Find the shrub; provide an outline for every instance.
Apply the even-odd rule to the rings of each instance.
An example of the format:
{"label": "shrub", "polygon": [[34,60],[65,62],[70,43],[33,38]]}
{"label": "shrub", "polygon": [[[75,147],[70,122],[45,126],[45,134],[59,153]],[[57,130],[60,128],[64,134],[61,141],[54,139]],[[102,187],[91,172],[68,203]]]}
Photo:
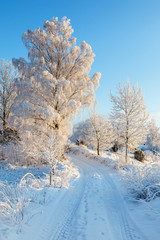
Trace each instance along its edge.
{"label": "shrub", "polygon": [[127,188],[129,192],[133,198],[138,200],[142,199],[148,202],[160,196],[160,169],[155,165],[150,164],[149,166],[147,165],[139,167],[137,166],[133,166],[131,167],[127,170],[126,171],[123,177],[123,179],[125,182],[127,186]]}
{"label": "shrub", "polygon": [[4,142],[6,143],[11,141],[15,142],[19,140],[20,140],[19,134],[18,133],[16,129],[14,129],[7,127],[4,132],[1,130],[0,131],[0,142]]}
{"label": "shrub", "polygon": [[112,148],[113,152],[117,152],[118,150],[118,144],[116,142]]}
{"label": "shrub", "polygon": [[87,146],[87,145],[86,141],[82,138],[80,138],[76,140],[76,145],[82,145]]}
{"label": "shrub", "polygon": [[145,160],[145,156],[144,152],[140,149],[136,149],[138,150],[135,150],[134,154],[134,158],[139,161],[143,162]]}

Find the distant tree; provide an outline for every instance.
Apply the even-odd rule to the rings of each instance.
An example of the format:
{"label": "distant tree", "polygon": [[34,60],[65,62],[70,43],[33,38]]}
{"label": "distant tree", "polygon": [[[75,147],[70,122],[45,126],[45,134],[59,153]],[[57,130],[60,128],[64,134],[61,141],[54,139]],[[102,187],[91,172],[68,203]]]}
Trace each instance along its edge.
{"label": "distant tree", "polygon": [[113,142],[114,138],[112,125],[111,124],[106,118],[99,114],[95,113],[93,113],[90,117],[87,122],[87,127],[85,132],[87,143],[91,146],[97,150],[97,155],[100,155],[100,152],[107,149],[107,148],[111,147],[111,143]]}
{"label": "distant tree", "polygon": [[128,153],[130,148],[137,147],[144,139],[146,135],[147,127],[148,114],[146,112],[146,106],[144,105],[144,101],[142,93],[140,88],[133,86],[131,89],[129,81],[128,83],[123,85],[119,85],[118,94],[119,95],[113,96],[115,95],[111,94],[111,101],[113,105],[113,107],[111,115],[111,119],[114,123],[114,126],[117,126],[116,130],[119,137],[120,141],[125,147],[125,158],[126,164],[128,161]]}
{"label": "distant tree", "polygon": [[78,145],[87,145],[86,138],[86,133],[85,135],[87,128],[87,120],[83,120],[85,121],[78,122],[78,123],[74,125],[73,129],[73,133],[70,139],[72,139],[70,140]]}
{"label": "distant tree", "polygon": [[[99,86],[100,73],[95,73],[91,78],[89,75],[94,56],[91,47],[85,42],[81,43],[80,47],[76,46],[76,39],[71,37],[73,30],[70,25],[70,21],[64,17],[61,22],[58,22],[58,18],[54,18],[50,21],[45,21],[43,29],[38,28],[34,31],[28,29],[23,35],[22,39],[28,51],[29,62],[22,58],[18,59],[13,59],[13,62],[20,72],[22,77],[16,81],[16,87],[18,95],[16,101],[16,106],[14,110],[14,116],[12,120],[13,125],[19,123],[28,125],[27,130],[32,131],[32,126],[38,128],[46,137],[52,129],[56,131],[61,143],[63,147],[72,131],[72,121],[80,109],[91,106],[94,101],[94,90]],[[21,129],[25,129],[23,126]]]}
{"label": "distant tree", "polygon": [[1,133],[3,141],[9,138],[9,135],[13,135],[17,133],[13,130],[9,128],[9,124],[8,123],[11,112],[11,108],[14,106],[16,95],[14,87],[14,80],[17,76],[18,78],[18,73],[15,69],[11,62],[7,61],[3,59],[0,59],[0,125]]}
{"label": "distant tree", "polygon": [[155,152],[160,150],[160,128],[156,126],[155,120],[153,118],[149,124],[149,127],[147,128],[149,128],[147,136],[147,140],[146,143],[151,151]]}
{"label": "distant tree", "polygon": [[122,134],[121,130],[121,126],[115,118],[114,120],[111,116],[111,122],[114,134],[114,140],[112,150],[115,152],[117,152],[120,148],[121,150],[124,144],[124,140],[125,138]]}

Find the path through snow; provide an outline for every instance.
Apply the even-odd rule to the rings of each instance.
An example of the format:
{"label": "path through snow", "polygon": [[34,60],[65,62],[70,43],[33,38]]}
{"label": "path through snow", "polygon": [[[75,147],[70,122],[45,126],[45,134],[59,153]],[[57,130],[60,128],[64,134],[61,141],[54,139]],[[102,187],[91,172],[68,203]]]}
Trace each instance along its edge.
{"label": "path through snow", "polygon": [[[79,169],[81,175],[79,179],[73,183],[71,188],[57,192],[55,197],[49,202],[47,206],[44,206],[44,213],[37,218],[33,225],[31,221],[23,230],[23,240],[33,239],[36,240],[110,240],[143,240],[147,239],[143,233],[138,228],[131,218],[127,209],[124,201],[106,168],[102,165],[88,159],[83,155],[79,154],[80,155],[69,154],[73,162]],[[22,235],[20,234],[18,239],[22,239]]]}

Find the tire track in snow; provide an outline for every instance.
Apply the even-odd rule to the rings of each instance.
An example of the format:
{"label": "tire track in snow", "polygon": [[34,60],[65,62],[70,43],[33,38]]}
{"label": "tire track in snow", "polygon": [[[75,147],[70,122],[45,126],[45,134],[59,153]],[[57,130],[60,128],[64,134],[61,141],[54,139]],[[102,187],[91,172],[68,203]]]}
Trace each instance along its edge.
{"label": "tire track in snow", "polygon": [[[41,222],[39,229],[35,229],[37,230],[37,234],[35,238],[35,240],[67,240],[70,233],[70,224],[75,213],[75,212],[79,205],[81,201],[85,187],[84,179],[81,176],[78,181],[74,182],[74,185],[69,188],[71,189],[65,189],[59,192],[55,200],[53,198],[52,202],[46,207],[51,211],[48,211],[45,207],[46,214],[44,211],[44,222]],[[82,171],[82,176],[83,174],[83,169]]]}
{"label": "tire track in snow", "polygon": [[[56,229],[49,239],[50,240],[70,240],[71,224],[73,217],[74,217],[77,210],[83,197],[86,185],[85,184],[84,179],[82,179],[79,181],[84,180],[81,182],[83,183],[78,185],[80,186],[79,189],[77,185],[76,185],[74,190],[74,194],[71,196],[70,197],[70,205],[67,205],[66,208],[65,212],[61,219],[61,220],[56,228]],[[83,169],[81,172],[82,176],[83,174]]]}
{"label": "tire track in snow", "polygon": [[128,212],[124,201],[112,179],[104,170],[102,165],[88,159],[84,156],[73,155],[72,155],[74,162],[79,168],[81,176],[70,189],[59,192],[54,200],[47,206],[44,216],[44,220],[39,227],[35,240],[146,240],[146,238],[133,221]]}
{"label": "tire track in snow", "polygon": [[86,172],[87,178],[85,181],[86,183],[86,190],[85,190],[83,198],[76,213],[74,217],[74,220],[72,224],[76,230],[77,231],[72,232],[72,234],[69,239],[70,240],[94,240],[94,239],[98,240],[115,239],[111,230],[110,222],[105,211],[106,206],[104,201],[104,189],[103,185],[104,185],[102,175],[95,167],[90,164],[89,164],[84,161],[80,161],[76,155],[76,163]]}
{"label": "tire track in snow", "polygon": [[105,180],[106,188],[107,186],[109,190],[108,192],[110,195],[111,200],[110,203],[111,203],[110,207],[116,209],[116,210],[118,217],[122,234],[122,239],[127,240],[143,240],[148,239],[144,235],[139,229],[136,225],[131,218],[129,213],[125,205],[125,203],[123,199],[116,186],[109,175],[107,176],[103,174],[103,176]]}
{"label": "tire track in snow", "polygon": [[[117,240],[118,232],[119,236],[118,240],[122,239],[123,240],[147,240],[147,238],[139,229],[130,216],[130,215],[125,205],[125,203],[116,186],[109,175],[104,172],[103,169],[97,169],[97,164],[92,161],[89,161],[84,155],[83,160],[88,165],[88,169],[90,168],[95,169],[95,173],[99,174],[102,178],[103,190],[105,194],[105,196],[103,199],[105,205],[105,209],[107,213],[108,219],[106,219],[107,221],[108,229],[110,229],[110,234],[107,239],[113,239]],[[116,225],[115,227],[115,223],[116,221]]]}

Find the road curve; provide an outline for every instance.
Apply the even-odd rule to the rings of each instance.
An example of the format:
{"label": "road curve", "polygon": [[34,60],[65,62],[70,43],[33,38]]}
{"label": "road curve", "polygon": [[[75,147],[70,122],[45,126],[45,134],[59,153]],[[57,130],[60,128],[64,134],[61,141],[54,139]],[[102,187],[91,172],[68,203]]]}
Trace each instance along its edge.
{"label": "road curve", "polygon": [[30,231],[25,239],[25,233],[23,239],[24,240],[32,239],[33,235],[35,240],[147,240],[146,236],[138,228],[130,216],[122,196],[106,168],[101,164],[96,161],[89,159],[82,154],[78,153],[70,153],[70,156],[74,164],[78,167],[80,174],[80,178],[72,183],[70,188],[59,191],[56,195],[44,208],[44,212],[40,217],[34,228],[27,226],[25,231]]}

